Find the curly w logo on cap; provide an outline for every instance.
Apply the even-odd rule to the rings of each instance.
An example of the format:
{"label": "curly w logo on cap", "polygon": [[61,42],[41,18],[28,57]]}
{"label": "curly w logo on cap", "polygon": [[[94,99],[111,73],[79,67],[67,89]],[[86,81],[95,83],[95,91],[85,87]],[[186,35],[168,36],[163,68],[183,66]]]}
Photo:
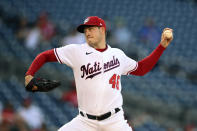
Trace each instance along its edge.
{"label": "curly w logo on cap", "polygon": [[93,26],[104,27],[106,31],[106,26],[105,21],[97,16],[91,16],[89,17],[84,20],[84,24],[79,25],[77,28],[77,29],[80,33],[84,33],[84,28],[88,26]]}

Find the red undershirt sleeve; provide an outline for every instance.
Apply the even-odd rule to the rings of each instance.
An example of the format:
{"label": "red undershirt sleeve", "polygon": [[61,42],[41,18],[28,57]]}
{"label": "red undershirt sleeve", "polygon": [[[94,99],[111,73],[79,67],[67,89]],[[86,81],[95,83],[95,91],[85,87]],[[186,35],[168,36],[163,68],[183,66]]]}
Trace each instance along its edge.
{"label": "red undershirt sleeve", "polygon": [[37,56],[34,60],[26,73],[26,75],[30,75],[34,76],[34,75],[45,63],[50,62],[57,62],[57,59],[54,53],[54,50],[52,49],[50,50],[48,50],[43,52],[38,55]]}
{"label": "red undershirt sleeve", "polygon": [[138,62],[138,66],[136,70],[130,73],[131,75],[142,76],[149,72],[155,65],[159,59],[165,49],[160,43],[159,46],[148,56],[142,60]]}

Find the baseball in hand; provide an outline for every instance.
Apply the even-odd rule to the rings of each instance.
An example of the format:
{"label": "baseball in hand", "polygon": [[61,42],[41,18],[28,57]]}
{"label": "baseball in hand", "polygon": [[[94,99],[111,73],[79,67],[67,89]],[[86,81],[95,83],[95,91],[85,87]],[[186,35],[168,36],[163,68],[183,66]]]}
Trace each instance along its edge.
{"label": "baseball in hand", "polygon": [[172,31],[170,30],[166,30],[164,31],[164,35],[167,39],[171,39],[173,36]]}

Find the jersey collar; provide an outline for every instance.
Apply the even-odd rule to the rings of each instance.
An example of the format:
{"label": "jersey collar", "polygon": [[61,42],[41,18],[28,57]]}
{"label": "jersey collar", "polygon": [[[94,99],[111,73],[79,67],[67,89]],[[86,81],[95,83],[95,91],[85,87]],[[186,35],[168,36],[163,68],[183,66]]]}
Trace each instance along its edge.
{"label": "jersey collar", "polygon": [[103,51],[107,50],[108,46],[106,43],[106,48],[102,49],[95,49],[100,52],[105,52]]}
{"label": "jersey collar", "polygon": [[101,53],[106,51],[111,48],[108,44],[106,44],[106,48],[102,49],[96,49],[88,45],[88,43],[85,43],[88,47],[92,49]]}

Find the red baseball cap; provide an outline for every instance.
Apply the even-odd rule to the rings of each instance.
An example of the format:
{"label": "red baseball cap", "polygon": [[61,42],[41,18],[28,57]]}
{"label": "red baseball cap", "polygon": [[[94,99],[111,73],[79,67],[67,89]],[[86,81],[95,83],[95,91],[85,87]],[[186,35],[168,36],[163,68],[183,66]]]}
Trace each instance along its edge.
{"label": "red baseball cap", "polygon": [[87,17],[84,21],[84,24],[82,24],[77,27],[77,31],[82,32],[80,33],[84,33],[84,28],[88,26],[93,26],[104,27],[106,32],[106,26],[105,21],[97,16],[89,16],[91,17]]}

